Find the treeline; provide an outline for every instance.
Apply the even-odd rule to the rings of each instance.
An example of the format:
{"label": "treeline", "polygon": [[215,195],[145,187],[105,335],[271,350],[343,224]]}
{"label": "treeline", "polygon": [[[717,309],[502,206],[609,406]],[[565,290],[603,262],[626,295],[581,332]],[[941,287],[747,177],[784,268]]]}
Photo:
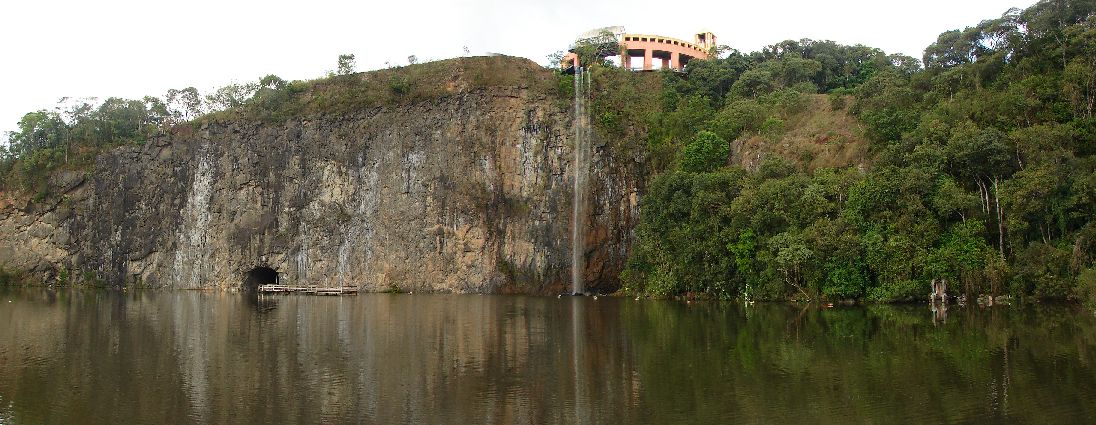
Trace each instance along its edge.
{"label": "treeline", "polygon": [[254,82],[229,84],[203,96],[196,88],[170,89],[162,97],[146,96],[140,100],[111,97],[101,102],[93,98],[62,98],[52,110],[43,109],[25,114],[18,124],[18,130],[6,134],[7,144],[0,143],[0,189],[17,189],[36,194],[37,199],[49,194],[48,178],[53,172],[64,168],[85,169],[102,149],[123,144],[143,143],[153,137],[171,132],[180,126],[200,119],[216,119],[223,114],[257,120],[272,121],[284,120],[295,115],[301,107],[294,98],[314,85],[332,81],[350,81],[355,68],[354,55],[339,55],[337,71],[329,71],[326,78],[310,81],[287,81],[275,75],[268,75]]}
{"label": "treeline", "polygon": [[101,102],[93,98],[80,99],[62,98],[53,110],[41,110],[28,113],[19,121],[17,131],[7,133],[7,145],[0,144],[0,188],[19,189],[43,196],[48,189],[47,178],[53,171],[66,167],[76,169],[86,167],[100,150],[107,147],[131,143],[143,143],[152,137],[170,132],[175,127],[203,116],[229,110],[242,110],[254,112],[272,111],[294,94],[304,90],[307,83],[299,81],[288,82],[274,75],[269,75],[255,82],[227,85],[203,96],[193,87],[168,90],[163,97],[146,96],[142,99],[109,98]]}
{"label": "treeline", "polygon": [[[1096,122],[1092,112],[1096,94],[1096,4],[1088,0],[1045,0],[1025,10],[1016,9],[967,29],[945,32],[925,51],[922,68],[913,57],[886,54],[878,49],[807,40],[782,42],[750,55],[732,51],[721,59],[689,63],[686,79],[667,74],[658,112],[634,120],[648,125],[647,149],[658,171],[642,201],[637,243],[622,278],[626,290],[661,296],[697,294],[723,298],[908,300],[925,298],[933,279],[947,279],[950,290],[976,294],[1096,299]],[[728,141],[767,132],[770,141],[780,141],[782,117],[795,113],[796,100],[809,93],[828,93],[836,109],[848,98],[871,143],[871,167],[806,169],[801,163],[773,157],[751,170],[728,166]]]}

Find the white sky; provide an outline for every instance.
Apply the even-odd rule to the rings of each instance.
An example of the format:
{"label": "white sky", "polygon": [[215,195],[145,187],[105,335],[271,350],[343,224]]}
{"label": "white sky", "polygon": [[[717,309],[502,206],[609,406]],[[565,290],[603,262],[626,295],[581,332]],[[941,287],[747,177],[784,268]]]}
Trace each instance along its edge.
{"label": "white sky", "polygon": [[288,80],[317,78],[335,67],[338,54],[355,53],[359,71],[406,64],[409,54],[424,60],[461,56],[464,45],[475,55],[493,52],[526,57],[544,64],[546,55],[566,48],[577,34],[597,27],[622,25],[630,32],[656,34],[690,40],[695,30],[710,29],[720,42],[747,53],[781,40],[807,38],[867,45],[920,58],[922,50],[941,32],[977,24],[981,20],[999,16],[1010,7],[1028,8],[1036,0],[929,0],[891,2],[884,0],[619,1],[585,0],[388,0],[375,2],[191,0],[170,2],[153,0],[0,0],[0,133],[13,130],[24,113],[39,109],[51,109],[62,96],[140,98],[146,95],[162,96],[169,88],[197,87],[202,94],[231,82],[252,81],[271,73]]}

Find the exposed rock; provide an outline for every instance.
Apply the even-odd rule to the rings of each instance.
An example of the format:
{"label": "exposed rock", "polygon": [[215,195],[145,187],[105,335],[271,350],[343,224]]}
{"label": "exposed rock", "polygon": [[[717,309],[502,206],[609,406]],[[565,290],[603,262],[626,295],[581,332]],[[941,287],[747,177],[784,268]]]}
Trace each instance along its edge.
{"label": "exposed rock", "polygon": [[[572,185],[570,111],[557,99],[522,88],[475,89],[407,105],[374,108],[347,115],[300,118],[276,126],[245,122],[211,123],[198,129],[101,154],[92,173],[60,176],[64,194],[56,206],[21,205],[13,199],[0,203],[0,266],[29,271],[48,281],[65,268],[80,276],[89,272],[112,285],[185,288],[240,287],[248,271],[261,265],[276,269],[283,284],[332,286],[353,285],[369,290],[544,293],[561,291],[569,285]],[[616,159],[599,150],[594,155],[587,238],[587,286],[602,291],[615,290],[636,219],[640,165],[630,158]]]}

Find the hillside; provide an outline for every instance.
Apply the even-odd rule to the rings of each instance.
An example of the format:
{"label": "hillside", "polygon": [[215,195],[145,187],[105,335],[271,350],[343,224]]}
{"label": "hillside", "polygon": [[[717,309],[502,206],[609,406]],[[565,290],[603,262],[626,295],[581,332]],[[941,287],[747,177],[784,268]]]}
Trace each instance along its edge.
{"label": "hillside", "polygon": [[869,143],[859,120],[849,111],[853,100],[842,96],[835,101],[829,95],[808,95],[802,110],[795,113],[783,124],[784,128],[782,134],[768,135],[754,133],[742,135],[731,142],[730,163],[749,170],[757,170],[765,158],[778,157],[794,163],[799,163],[809,171],[828,168],[863,167],[870,165]]}
{"label": "hillside", "polygon": [[894,301],[923,299],[935,282],[945,282],[950,293],[983,300],[1002,296],[1096,300],[1096,121],[1092,107],[1096,94],[1096,7],[1091,1],[1042,1],[1025,10],[1015,9],[972,26],[943,33],[925,51],[923,61],[862,46],[842,46],[826,41],[788,40],[748,54],[736,52],[686,68],[685,79],[667,78],[661,113],[653,117],[648,145],[660,173],[647,184],[637,238],[623,281],[628,291],[659,296],[702,296],[723,298]]}

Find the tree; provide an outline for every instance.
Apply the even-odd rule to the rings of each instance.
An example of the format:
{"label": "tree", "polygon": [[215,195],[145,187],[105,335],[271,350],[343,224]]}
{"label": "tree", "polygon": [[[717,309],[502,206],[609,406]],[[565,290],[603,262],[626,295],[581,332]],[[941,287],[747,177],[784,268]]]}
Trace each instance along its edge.
{"label": "tree", "polygon": [[131,141],[143,141],[146,136],[146,127],[148,114],[143,101],[115,98],[108,98],[96,111],[96,117],[99,123],[96,141],[101,144],[110,144]]}
{"label": "tree", "polygon": [[196,88],[192,87],[188,87],[180,90],[175,89],[171,89],[165,94],[164,99],[165,105],[171,118],[173,124],[188,121],[198,117],[202,112],[202,98]]}
{"label": "tree", "polygon": [[[57,108],[64,119],[69,125],[68,137],[70,138],[72,143],[90,143],[95,139],[97,130],[99,125],[95,118],[98,100],[95,98],[70,98],[66,97],[61,99]],[[68,153],[66,150],[66,162]]]}
{"label": "tree", "polygon": [[20,157],[29,155],[38,150],[60,147],[67,142],[68,127],[57,113],[44,110],[38,110],[24,115],[18,124],[18,131],[9,133],[9,147],[13,155]]}
{"label": "tree", "polygon": [[617,36],[609,31],[603,31],[592,37],[577,40],[572,47],[570,51],[578,55],[580,63],[586,66],[600,62],[607,57],[616,55],[620,53],[620,45]]}
{"label": "tree", "polygon": [[206,103],[210,109],[216,111],[221,110],[225,110],[238,107],[242,105],[255,94],[258,86],[254,83],[250,83],[240,84],[232,83],[218,89],[212,93],[206,96]]}
{"label": "tree", "polygon": [[867,126],[867,134],[873,142],[887,143],[897,141],[901,139],[902,134],[915,128],[918,118],[917,99],[910,82],[893,72],[881,72],[875,74],[861,85],[857,94],[857,100],[852,109]]}
{"label": "tree", "polygon": [[170,115],[168,111],[167,106],[161,99],[153,96],[145,96],[143,100],[145,104],[146,111],[148,112],[147,120],[148,124],[152,125],[160,129],[161,133],[163,132],[170,121]]}
{"label": "tree", "polygon": [[1092,119],[1096,108],[1096,14],[1083,23],[1067,28],[1064,35],[1069,41],[1069,53],[1074,57],[1066,64],[1063,75],[1063,90],[1073,107],[1075,118]]}
{"label": "tree", "polygon": [[774,89],[773,76],[769,70],[755,68],[745,72],[735,81],[731,87],[731,93],[735,96],[752,98],[769,93]]}
{"label": "tree", "polygon": [[711,172],[725,165],[729,154],[729,147],[727,142],[711,131],[700,131],[693,140],[688,143],[683,149],[681,167],[683,171],[692,172]]}
{"label": "tree", "polygon": [[338,56],[337,69],[337,75],[347,75],[351,74],[355,72],[355,54],[342,54]]}
{"label": "tree", "polygon": [[935,42],[925,49],[923,60],[926,68],[949,68],[969,63],[973,61],[973,47],[969,40],[964,37],[963,32],[956,30],[952,30],[940,34]]}
{"label": "tree", "polygon": [[898,73],[900,75],[906,78],[908,78],[917,72],[921,70],[921,62],[915,58],[902,54],[892,54],[887,56],[888,60]]}
{"label": "tree", "polygon": [[708,128],[717,134],[725,140],[734,140],[744,132],[751,131],[758,131],[764,122],[768,112],[765,107],[754,100],[738,100],[729,103],[721,110],[714,115],[709,123]]}
{"label": "tree", "polygon": [[775,263],[783,275],[785,282],[790,285],[806,298],[810,298],[805,283],[804,268],[815,254],[805,244],[801,235],[794,232],[783,232],[770,238],[768,244],[770,248],[775,254]]}
{"label": "tree", "polygon": [[691,61],[685,69],[688,78],[684,81],[692,86],[688,89],[695,94],[707,97],[718,103],[722,103],[725,96],[740,73],[733,65],[732,61],[724,60],[707,60],[703,61]]}
{"label": "tree", "polygon": [[1017,23],[1026,29],[1026,42],[1024,47],[1025,53],[1034,56],[1040,54],[1054,55],[1059,62],[1058,66],[1062,69],[1066,68],[1069,54],[1068,39],[1064,32],[1070,27],[1091,18],[1096,11],[1096,4],[1089,0],[1043,0],[1019,13],[1017,17]]}
{"label": "tree", "polygon": [[[291,95],[290,83],[275,75],[271,74],[260,79],[256,86],[257,88],[249,102],[250,107],[261,111],[265,114],[277,111],[290,99]],[[282,120],[287,117],[271,115],[267,118]]]}
{"label": "tree", "polygon": [[[780,83],[780,87],[789,88],[794,87],[802,83],[810,83],[822,69],[822,64],[816,60],[799,58],[800,57],[790,56],[783,59],[767,62],[766,66],[770,71],[770,75],[777,76],[776,80]],[[809,91],[812,93],[817,90],[816,88]]]}

